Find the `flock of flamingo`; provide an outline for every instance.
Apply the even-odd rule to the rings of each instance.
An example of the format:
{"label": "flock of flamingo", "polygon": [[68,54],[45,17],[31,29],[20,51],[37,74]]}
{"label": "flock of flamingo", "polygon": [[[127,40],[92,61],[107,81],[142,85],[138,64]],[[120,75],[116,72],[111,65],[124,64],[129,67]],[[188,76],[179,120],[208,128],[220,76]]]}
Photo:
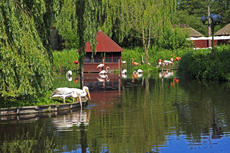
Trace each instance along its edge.
{"label": "flock of flamingo", "polygon": [[[82,103],[81,98],[84,97],[88,96],[89,100],[90,98],[89,90],[87,86],[84,86],[83,89],[74,88],[62,87],[58,88],[51,94],[50,99],[53,98],[62,98],[64,104],[65,102],[65,98],[70,97],[74,98],[73,99],[73,103],[75,98],[80,100],[79,101],[82,109]],[[108,70],[111,67],[107,66],[105,71],[101,69],[105,66],[104,61],[104,57],[102,60],[102,63],[97,66],[96,68],[100,68],[99,75],[100,76],[96,78],[101,82],[103,82],[103,86],[105,85],[105,81],[109,81],[108,74],[107,76]],[[168,60],[161,61],[163,60],[161,59],[158,60],[158,65],[168,65],[173,63],[173,61],[179,61],[181,58],[178,56],[174,58],[174,56],[175,55],[171,54],[172,57],[170,61]],[[134,71],[133,70],[132,81],[133,83],[134,81],[134,79],[142,76],[143,74],[143,70],[139,69]],[[68,71],[66,74],[67,79],[70,81],[72,81],[72,79],[71,74],[72,76],[72,71]],[[124,69],[123,68],[122,75],[126,76],[128,70]],[[136,66],[140,65],[139,63],[135,62],[134,63],[134,58],[132,58],[132,64]],[[172,83],[172,87],[174,85],[174,81],[176,81],[177,84],[179,80],[178,79],[174,79]],[[79,62],[75,60],[74,59],[74,64],[79,64]],[[142,60],[142,64],[145,64],[144,60],[143,62],[143,57],[141,54]],[[75,83],[78,82],[78,78],[74,80]],[[126,61],[122,61],[122,64],[126,64]],[[149,62],[148,65],[151,65]]]}
{"label": "flock of flamingo", "polygon": [[181,60],[181,57],[178,56],[174,58],[174,56],[175,55],[171,54],[172,58],[169,60],[171,61],[167,60],[162,61],[162,59],[159,59],[158,62],[158,66],[164,65],[162,66],[167,65],[173,64],[173,61],[177,61]]}

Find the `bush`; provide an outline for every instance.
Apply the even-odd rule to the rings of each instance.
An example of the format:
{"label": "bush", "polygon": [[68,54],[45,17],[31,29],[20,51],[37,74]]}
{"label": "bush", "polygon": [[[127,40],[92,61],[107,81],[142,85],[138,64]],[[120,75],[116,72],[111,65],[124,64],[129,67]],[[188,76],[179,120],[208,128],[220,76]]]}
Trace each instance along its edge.
{"label": "bush", "polygon": [[183,55],[178,68],[178,75],[188,77],[200,80],[223,81],[228,81],[230,78],[230,71],[229,66],[230,68],[230,63],[229,58],[230,60],[230,56],[229,49],[230,51],[230,46],[228,46],[224,45],[217,48],[215,48],[215,55],[213,56],[211,52],[211,50],[198,50],[187,53]]}

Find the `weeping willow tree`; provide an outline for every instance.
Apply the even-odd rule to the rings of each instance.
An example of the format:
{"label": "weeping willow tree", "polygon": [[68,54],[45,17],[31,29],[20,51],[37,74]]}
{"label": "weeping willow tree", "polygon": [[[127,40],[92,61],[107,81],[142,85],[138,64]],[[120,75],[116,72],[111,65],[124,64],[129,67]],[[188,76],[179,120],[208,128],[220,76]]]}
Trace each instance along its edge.
{"label": "weeping willow tree", "polygon": [[33,16],[30,10],[21,3],[19,3],[16,1],[2,0],[0,3],[0,69],[0,96],[4,98],[6,101],[15,98],[23,100],[29,100],[37,97],[46,93],[52,86],[52,79],[50,75],[50,64],[49,57],[46,50],[43,45],[37,31]]}
{"label": "weeping willow tree", "polygon": [[153,40],[159,37],[165,25],[171,24],[170,19],[171,21],[171,15],[174,10],[175,10],[176,6],[176,1],[174,0],[155,0],[151,1],[143,0],[124,0],[120,2],[123,9],[123,13],[119,16],[119,18],[123,24],[123,26],[122,26],[124,30],[129,29],[133,30],[132,37],[136,37],[142,41],[143,49],[145,53],[145,63],[148,63],[148,51],[152,41]]}
{"label": "weeping willow tree", "polygon": [[53,57],[51,48],[50,43],[50,27],[54,20],[59,9],[60,9],[60,5],[62,0],[14,0],[12,1],[17,2],[22,9],[27,9],[31,12],[31,16],[33,16],[35,26],[38,32],[38,34],[42,43],[45,48],[48,55],[50,61],[53,62]]}
{"label": "weeping willow tree", "polygon": [[85,56],[85,52],[84,48],[87,41],[91,44],[93,51],[92,55],[96,53],[96,46],[97,42],[96,38],[96,34],[99,29],[99,20],[101,19],[100,15],[102,5],[102,1],[100,0],[86,0],[88,1],[80,0],[63,0],[62,4],[61,2],[60,12],[57,16],[55,25],[57,28],[59,32],[65,39],[71,43],[70,47],[77,47],[79,50],[79,58],[80,68],[82,68],[83,64],[83,60]]}
{"label": "weeping willow tree", "polygon": [[99,25],[102,31],[106,33],[109,37],[113,38],[118,42],[122,42],[125,36],[127,36],[128,32],[130,31],[130,27],[125,27],[123,22],[121,22],[120,17],[120,15],[124,13],[124,9],[122,7],[122,1],[120,0],[104,0],[102,1],[101,18],[99,22]]}

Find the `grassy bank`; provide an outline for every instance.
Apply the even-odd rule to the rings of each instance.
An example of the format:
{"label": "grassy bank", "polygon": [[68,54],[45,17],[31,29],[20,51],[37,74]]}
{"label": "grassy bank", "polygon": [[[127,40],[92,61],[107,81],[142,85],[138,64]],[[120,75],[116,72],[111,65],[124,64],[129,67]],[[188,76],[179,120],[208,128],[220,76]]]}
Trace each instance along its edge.
{"label": "grassy bank", "polygon": [[[13,98],[6,100],[0,98],[1,103],[0,104],[0,108],[16,107],[27,106],[37,106],[41,105],[56,104],[62,104],[63,102],[61,98],[56,98],[50,99],[50,95],[51,95],[53,91],[48,91],[50,92],[46,92],[48,93],[42,97],[36,98],[37,99],[25,100],[21,99]],[[66,98],[65,102],[68,103],[72,103],[73,101],[73,99],[71,98]]]}

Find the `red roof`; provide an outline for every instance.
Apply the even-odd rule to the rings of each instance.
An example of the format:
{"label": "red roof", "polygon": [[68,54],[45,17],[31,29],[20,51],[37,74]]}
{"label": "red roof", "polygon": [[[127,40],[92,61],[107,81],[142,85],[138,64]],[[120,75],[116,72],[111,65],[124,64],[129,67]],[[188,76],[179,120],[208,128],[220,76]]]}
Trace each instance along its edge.
{"label": "red roof", "polygon": [[[97,37],[96,37],[98,45],[97,43],[96,48],[97,52],[123,52],[124,50],[115,42],[103,32],[100,29],[97,34]],[[90,44],[88,41],[86,44],[85,51],[88,52],[92,52],[92,49],[90,48]]]}

